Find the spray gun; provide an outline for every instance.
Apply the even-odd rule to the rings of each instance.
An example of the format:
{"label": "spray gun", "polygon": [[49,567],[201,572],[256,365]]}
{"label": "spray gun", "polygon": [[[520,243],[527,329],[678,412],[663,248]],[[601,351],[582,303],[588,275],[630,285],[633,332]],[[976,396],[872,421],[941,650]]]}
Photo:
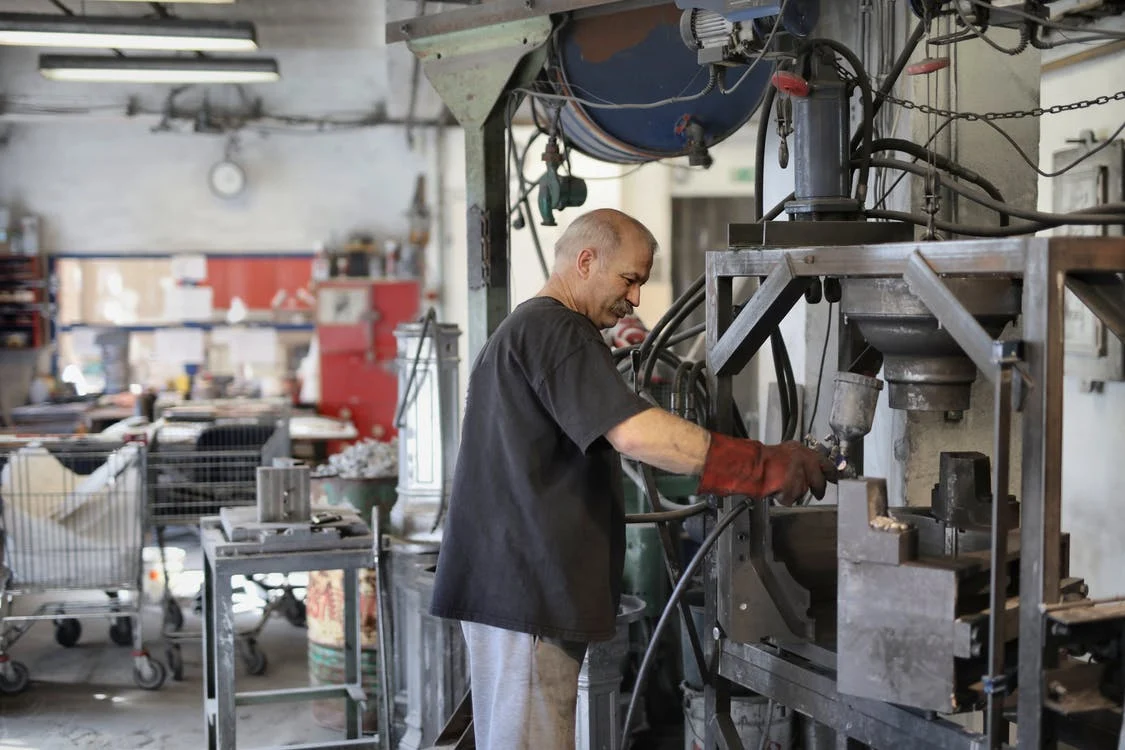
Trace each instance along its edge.
{"label": "spray gun", "polygon": [[827,457],[836,467],[841,478],[854,478],[856,474],[855,468],[849,464],[848,458],[850,443],[868,434],[871,430],[879,392],[883,389],[883,382],[878,379],[852,373],[838,373],[835,380],[832,408],[829,421],[831,434],[821,441],[810,434],[806,439],[806,445]]}

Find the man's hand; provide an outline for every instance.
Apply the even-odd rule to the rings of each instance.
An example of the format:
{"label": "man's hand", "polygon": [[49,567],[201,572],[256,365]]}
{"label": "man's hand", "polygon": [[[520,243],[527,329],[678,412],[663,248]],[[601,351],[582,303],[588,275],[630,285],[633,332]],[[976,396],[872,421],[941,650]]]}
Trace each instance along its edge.
{"label": "man's hand", "polygon": [[713,432],[698,490],[700,494],[726,495],[739,494],[758,499],[773,495],[777,495],[781,504],[790,505],[809,491],[818,499],[824,498],[827,481],[837,481],[836,469],[827,458],[798,442],[791,441],[777,445],[766,445],[754,440],[739,439]]}

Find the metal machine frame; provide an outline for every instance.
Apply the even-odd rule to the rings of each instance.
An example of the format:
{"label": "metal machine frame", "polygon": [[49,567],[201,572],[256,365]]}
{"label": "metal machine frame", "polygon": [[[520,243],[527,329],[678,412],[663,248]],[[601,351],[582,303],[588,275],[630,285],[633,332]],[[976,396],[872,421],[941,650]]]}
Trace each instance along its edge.
{"label": "metal machine frame", "polygon": [[[1029,238],[710,252],[707,258],[707,363],[716,380],[714,407],[717,429],[729,432],[732,399],[731,378],[747,362],[815,278],[902,277],[996,387],[993,497],[1007,497],[1011,411],[1022,412],[1021,583],[1019,598],[1018,722],[1021,747],[1053,747],[1058,727],[1056,714],[1048,708],[1047,673],[1057,665],[1051,655],[1048,621],[1059,602],[1064,323],[1065,290],[1070,289],[1119,337],[1125,337],[1125,284],[1117,274],[1125,271],[1125,240],[1113,238]],[[815,647],[790,648],[730,642],[716,625],[710,656],[721,678],[707,691],[708,747],[740,748],[729,714],[730,684],[742,685],[788,706],[837,731],[837,747],[851,747],[855,741],[876,747],[998,748],[1009,737],[1002,682],[989,692],[988,732],[979,735],[929,714],[838,694],[834,677],[834,654]],[[994,342],[944,285],[942,275],[1006,277],[1023,280],[1022,341]],[[990,618],[989,661],[993,680],[1000,680],[1003,670],[1004,618]],[[998,560],[1006,556],[1007,522],[1004,503],[993,503],[992,555]],[[737,316],[732,303],[732,281],[739,276],[764,278],[759,289]],[[706,612],[709,623],[717,623],[721,562],[708,576]],[[992,611],[1003,608],[1005,566],[992,566]]]}

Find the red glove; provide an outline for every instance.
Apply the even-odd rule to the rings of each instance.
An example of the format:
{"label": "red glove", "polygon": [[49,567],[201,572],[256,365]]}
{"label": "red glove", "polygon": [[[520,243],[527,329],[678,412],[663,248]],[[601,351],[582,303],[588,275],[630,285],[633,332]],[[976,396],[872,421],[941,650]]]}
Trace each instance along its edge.
{"label": "red glove", "polygon": [[781,504],[790,505],[810,490],[818,500],[824,497],[827,481],[836,481],[837,475],[834,466],[824,457],[800,443],[792,441],[776,445],[766,445],[758,441],[736,438],[713,432],[697,492],[701,494],[731,495],[736,494],[758,499],[779,494]]}

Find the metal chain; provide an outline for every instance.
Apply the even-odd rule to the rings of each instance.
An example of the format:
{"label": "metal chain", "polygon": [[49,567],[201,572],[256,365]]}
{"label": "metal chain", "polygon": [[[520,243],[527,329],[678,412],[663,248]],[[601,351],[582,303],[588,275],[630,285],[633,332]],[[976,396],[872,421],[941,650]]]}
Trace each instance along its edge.
{"label": "metal chain", "polygon": [[[976,113],[947,110],[920,103],[898,98],[890,94],[881,94],[877,91],[872,92],[875,96],[909,110],[916,110],[924,114],[934,114],[944,118],[965,120],[970,122],[983,120],[990,121],[1031,117],[1037,118],[1046,115],[1084,109],[1093,106],[1101,106],[1113,101],[1125,101],[1125,89],[1110,95],[1102,95],[1092,99],[1045,107],[1038,107],[1028,110],[1019,110],[1003,112]],[[836,68],[842,78],[851,83],[855,83],[855,76],[837,61]]]}

